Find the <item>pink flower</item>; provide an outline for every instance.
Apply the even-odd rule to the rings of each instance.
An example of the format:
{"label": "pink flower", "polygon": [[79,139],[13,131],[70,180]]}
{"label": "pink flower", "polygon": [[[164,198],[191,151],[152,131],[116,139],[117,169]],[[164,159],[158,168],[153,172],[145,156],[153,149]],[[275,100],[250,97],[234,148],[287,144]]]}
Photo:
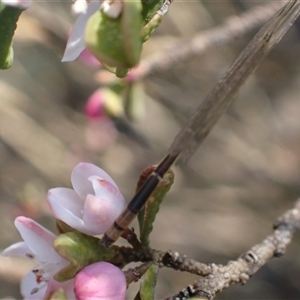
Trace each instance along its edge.
{"label": "pink flower", "polygon": [[105,262],[99,262],[88,266],[83,269],[75,276],[74,289],[75,294],[77,300],[124,300],[126,295],[126,279],[124,273],[117,267],[109,263]]}
{"label": "pink flower", "polygon": [[100,8],[100,4],[99,0],[95,0],[97,1],[91,1],[91,2],[87,4],[87,10],[81,13],[77,19],[74,25],[69,38],[67,44],[64,55],[62,59],[63,62],[68,61],[72,61],[76,59],[86,47],[85,44],[84,38],[84,34],[87,22],[90,17],[91,16]]}
{"label": "pink flower", "polygon": [[103,234],[110,226],[123,210],[125,207],[125,200],[112,178],[104,171],[95,165],[87,163],[79,163],[74,169],[71,176],[71,179],[74,190],[67,188],[56,188],[49,190],[47,200],[49,206],[55,217],[59,219],[75,229],[89,235],[96,235]]}
{"label": "pink flower", "polygon": [[[64,55],[62,59],[63,62],[68,61],[72,61],[76,59],[82,52],[86,48],[85,44],[84,35],[86,27],[88,20],[97,10],[102,9],[104,13],[108,16],[112,18],[117,18],[120,14],[122,10],[123,5],[122,1],[102,0],[97,0],[85,1],[88,3],[84,4],[82,0],[77,0],[79,9],[72,7],[77,11],[81,11],[81,12],[74,25],[70,36],[68,40]],[[86,7],[87,8],[82,11],[82,7]],[[18,0],[21,1],[26,1],[24,0]]]}
{"label": "pink flower", "polygon": [[15,225],[19,231],[24,241],[12,245],[4,250],[2,254],[4,256],[15,255],[35,260],[38,264],[35,268],[28,273],[23,279],[21,283],[21,293],[25,299],[43,299],[51,294],[55,290],[59,288],[63,289],[68,299],[73,299],[75,298],[73,290],[74,284],[74,280],[70,280],[60,283],[53,279],[53,275],[69,264],[69,262],[63,258],[54,250],[53,245],[56,235],[46,229],[31,219],[21,216],[16,218]]}
{"label": "pink flower", "polygon": [[17,7],[21,9],[27,9],[30,5],[32,2],[32,0],[1,0],[0,2],[6,5],[11,6]]}

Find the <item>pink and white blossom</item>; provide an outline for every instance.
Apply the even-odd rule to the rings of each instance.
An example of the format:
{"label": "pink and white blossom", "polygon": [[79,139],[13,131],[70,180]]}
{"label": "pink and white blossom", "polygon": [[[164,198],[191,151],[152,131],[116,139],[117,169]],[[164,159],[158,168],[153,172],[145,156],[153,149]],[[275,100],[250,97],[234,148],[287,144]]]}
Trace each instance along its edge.
{"label": "pink and white blossom", "polygon": [[102,0],[96,0],[86,1],[86,3],[82,0],[77,0],[73,5],[73,11],[80,12],[80,14],[75,23],[70,34],[64,54],[61,62],[71,61],[75,60],[82,52],[86,48],[84,35],[86,26],[88,20],[97,10],[102,9],[104,13],[108,16],[112,18],[116,18],[120,15],[122,11],[123,5],[122,1]]}
{"label": "pink and white blossom", "polygon": [[56,188],[49,190],[47,198],[48,205],[56,218],[64,222],[73,228],[88,235],[96,235],[103,234],[111,225],[125,207],[125,200],[112,178],[104,171],[95,165],[87,163],[79,163],[74,169],[71,176],[71,181],[74,189],[64,188]]}
{"label": "pink and white blossom", "polygon": [[74,285],[74,279],[63,282],[57,282],[52,276],[69,264],[69,262],[63,258],[54,250],[53,245],[56,235],[46,229],[31,219],[21,216],[16,218],[15,225],[24,241],[14,244],[7,248],[2,253],[3,256],[15,255],[31,259],[36,261],[39,264],[24,277],[21,283],[21,293],[25,299],[29,300],[32,299],[43,299],[48,296],[57,289],[62,288],[64,291],[68,299],[76,299],[73,291]]}
{"label": "pink and white blossom", "polygon": [[99,262],[88,266],[83,269],[75,276],[74,289],[75,294],[77,300],[124,300],[126,295],[126,279],[124,273],[117,267],[109,263],[105,262]]}
{"label": "pink and white blossom", "polygon": [[66,46],[65,52],[62,59],[63,62],[68,61],[72,61],[76,59],[86,47],[85,45],[84,36],[86,25],[88,21],[89,18],[99,9],[100,9],[100,2],[101,1],[97,0],[96,1],[92,1],[87,4],[87,9],[80,14],[75,23],[73,27]]}

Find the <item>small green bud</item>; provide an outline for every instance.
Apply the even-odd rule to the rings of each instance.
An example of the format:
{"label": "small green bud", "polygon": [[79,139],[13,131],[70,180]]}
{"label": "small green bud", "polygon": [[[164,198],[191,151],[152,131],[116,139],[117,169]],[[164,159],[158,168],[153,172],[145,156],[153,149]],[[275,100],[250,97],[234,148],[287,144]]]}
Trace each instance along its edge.
{"label": "small green bud", "polygon": [[58,253],[61,256],[70,262],[70,264],[56,274],[54,275],[54,279],[60,282],[68,280],[74,277],[81,269],[90,264],[100,261],[114,261],[114,257],[116,257],[118,253],[117,251],[117,247],[111,247],[108,249],[100,243],[99,239],[94,237],[90,236],[77,232],[70,232],[59,235],[54,242],[54,248]]}
{"label": "small green bud", "polygon": [[141,14],[142,6],[139,0],[133,1],[124,1],[123,4],[121,14],[116,18],[111,17],[101,10],[97,11],[93,16],[91,16],[87,24],[85,35],[86,44],[88,49],[109,71],[116,72],[113,68],[122,68],[117,71],[122,77],[125,72],[123,71],[138,64],[140,57],[142,46],[141,32],[142,24],[142,19]]}

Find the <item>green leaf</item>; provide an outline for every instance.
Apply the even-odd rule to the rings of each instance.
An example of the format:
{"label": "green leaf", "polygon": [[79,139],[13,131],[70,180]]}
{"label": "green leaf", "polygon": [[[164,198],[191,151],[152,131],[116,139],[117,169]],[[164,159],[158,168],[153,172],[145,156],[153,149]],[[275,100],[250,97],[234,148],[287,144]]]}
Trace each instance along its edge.
{"label": "green leaf", "polygon": [[152,264],[148,269],[142,278],[142,280],[139,291],[135,298],[135,300],[149,300],[154,299],[155,288],[159,269],[158,265],[154,264]]}
{"label": "green leaf", "polygon": [[17,26],[17,22],[22,11],[21,9],[14,7],[5,5],[0,3],[0,69],[5,69],[10,68],[13,62],[13,54],[12,41],[15,30]]}
{"label": "green leaf", "polygon": [[157,14],[157,12],[162,6],[164,2],[164,0],[148,1],[150,0],[142,0],[143,6],[142,17],[143,15],[144,25],[141,32],[141,34],[143,43],[148,40],[150,36],[153,32],[159,25],[160,24],[163,17],[162,16]]}
{"label": "green leaf", "polygon": [[169,170],[165,175],[162,181],[158,185],[154,191],[149,198],[145,206],[142,210],[138,215],[138,219],[140,228],[140,236],[141,242],[144,247],[149,247],[149,236],[153,229],[153,223],[159,210],[160,205],[173,183],[174,181],[174,174],[172,170]]}
{"label": "green leaf", "polygon": [[142,0],[143,9],[142,12],[142,16],[144,23],[144,25],[148,23],[153,17],[156,13],[162,6],[164,2],[164,0]]}
{"label": "green leaf", "polygon": [[154,30],[158,27],[161,22],[162,18],[163,17],[157,14],[143,27],[141,34],[143,43],[147,41]]}
{"label": "green leaf", "polygon": [[65,281],[74,277],[77,273],[79,271],[86,266],[99,261],[106,261],[115,263],[114,259],[118,254],[118,247],[113,246],[108,249],[102,244],[101,244],[99,239],[94,237],[90,236],[77,232],[69,232],[64,234],[59,235],[54,242],[54,247],[58,254],[70,262],[70,265],[69,265],[56,274],[55,273],[54,279],[60,282]]}

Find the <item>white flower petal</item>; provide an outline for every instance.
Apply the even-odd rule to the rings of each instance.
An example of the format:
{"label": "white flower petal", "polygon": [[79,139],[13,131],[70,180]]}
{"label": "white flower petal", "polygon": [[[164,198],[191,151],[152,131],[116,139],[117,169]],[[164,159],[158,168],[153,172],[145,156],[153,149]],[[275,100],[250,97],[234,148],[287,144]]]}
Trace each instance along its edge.
{"label": "white flower petal", "polygon": [[10,256],[12,255],[24,257],[24,258],[35,259],[35,255],[29,248],[26,244],[25,242],[20,242],[16,243],[3,250],[2,255],[5,256]]}
{"label": "white flower petal", "polygon": [[87,1],[85,0],[74,0],[72,6],[72,12],[76,14],[85,13],[87,9]]}
{"label": "white flower petal", "polygon": [[22,237],[26,244],[31,250],[35,255],[35,259],[40,262],[51,261],[58,261],[62,259],[53,248],[53,242],[56,237],[54,234],[31,219],[21,216],[16,218],[15,225]]}
{"label": "white flower petal", "polygon": [[30,5],[32,2],[32,0],[1,0],[0,2],[6,5],[11,6],[17,7],[21,9],[27,9]]}
{"label": "white flower petal", "polygon": [[22,280],[21,283],[21,293],[26,300],[31,300],[44,299],[45,293],[47,288],[47,284],[48,283],[44,282],[37,283],[36,276],[31,270]]}
{"label": "white flower petal", "polygon": [[[79,231],[88,234],[90,234],[90,232],[86,230],[85,226],[82,219],[82,216],[77,216],[71,211],[62,205],[60,199],[58,199],[55,195],[51,193],[51,189],[48,193],[47,201],[50,209],[56,218],[66,223],[66,224]],[[83,211],[83,206],[81,208]]]}
{"label": "white flower petal", "polygon": [[86,12],[81,14],[77,19],[73,27],[72,31],[68,40],[64,55],[62,59],[63,62],[68,61],[72,61],[76,59],[85,48],[84,34],[85,30],[86,24],[91,15],[93,15],[100,7],[100,5],[99,0],[94,2],[90,2],[88,5],[87,11]]}
{"label": "white flower petal", "polygon": [[78,194],[81,198],[85,199],[88,194],[94,194],[94,190],[92,184],[88,179],[90,176],[94,176],[94,175],[106,180],[112,184],[117,188],[116,184],[110,176],[104,171],[100,168],[92,164],[88,163],[79,163],[73,170],[71,177],[72,184],[74,189]]}
{"label": "white flower petal", "polygon": [[58,202],[59,201],[60,205],[64,207],[68,210],[72,212],[75,216],[80,217],[81,217],[82,213],[82,209],[84,204],[84,199],[80,198],[76,192],[72,189],[66,188],[53,188],[48,191],[48,196],[51,194],[51,198],[56,198]]}
{"label": "white flower petal", "polygon": [[106,15],[110,17],[115,19],[119,17],[122,11],[123,5],[123,3],[121,2],[115,2],[108,0],[110,1],[104,1],[101,6],[101,8]]}
{"label": "white flower petal", "polygon": [[57,254],[53,247],[53,242],[56,237],[53,233],[44,228],[34,221],[28,218],[20,216],[16,218],[15,225],[19,231],[25,242],[20,242],[12,245],[3,251],[3,255],[17,255],[33,259],[35,259],[39,264],[24,277],[21,283],[21,292],[24,298],[28,300],[38,300],[47,298],[46,292],[49,284],[56,289],[59,288],[66,288],[66,293],[67,299],[75,299],[74,293],[72,290],[73,282],[71,279],[68,283],[58,283],[53,279],[53,275],[70,264],[68,261]]}
{"label": "white flower petal", "polygon": [[42,270],[43,272],[43,277],[44,281],[48,281],[52,276],[52,275],[57,273],[61,270],[66,267],[71,263],[65,259],[61,259],[60,261],[50,262],[48,262],[41,264],[38,265],[37,268]]}
{"label": "white flower petal", "polygon": [[125,206],[121,206],[116,202],[109,199],[102,199],[93,195],[88,195],[85,202],[83,218],[84,223],[87,228],[96,235],[102,234],[112,225],[115,220],[121,213]]}

